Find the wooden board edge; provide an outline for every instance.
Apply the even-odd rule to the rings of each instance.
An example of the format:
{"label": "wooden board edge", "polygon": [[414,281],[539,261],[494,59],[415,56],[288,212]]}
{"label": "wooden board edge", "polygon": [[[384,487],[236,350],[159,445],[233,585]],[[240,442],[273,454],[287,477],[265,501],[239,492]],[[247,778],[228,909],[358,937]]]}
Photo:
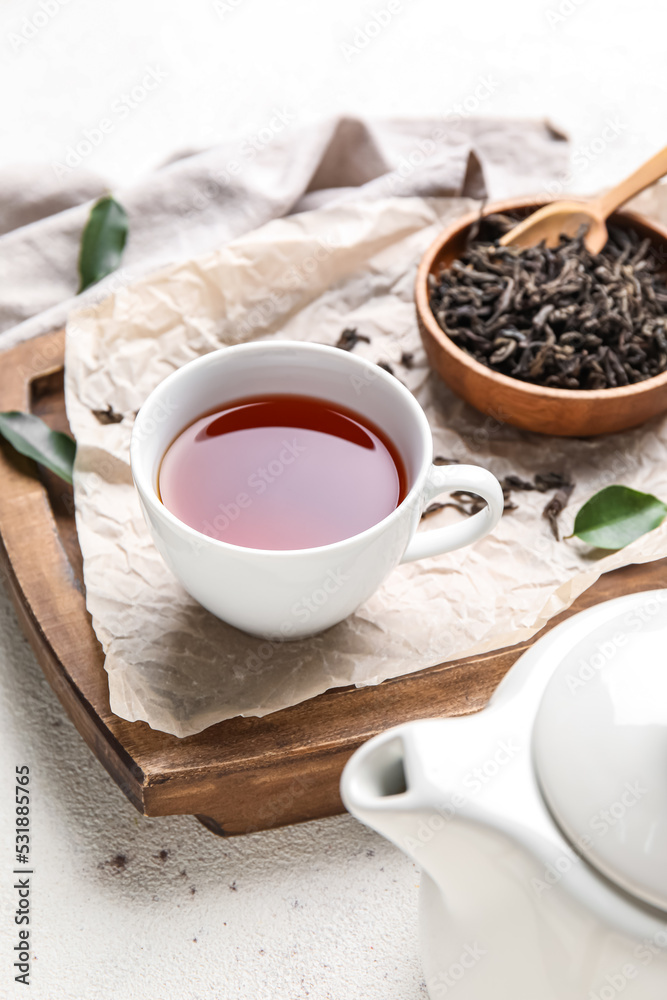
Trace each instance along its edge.
{"label": "wooden board edge", "polygon": [[[51,600],[51,628],[46,628],[34,612],[31,588],[38,586],[37,577],[31,581],[21,580],[17,574],[11,551],[20,552],[25,540],[24,512],[31,506],[41,511],[32,523],[47,528],[38,540],[40,550],[52,553],[60,569],[60,579],[69,580],[71,576],[69,562],[61,544],[44,486],[34,474],[34,463],[15,452],[3,441],[0,445],[0,474],[4,486],[0,494],[0,570],[21,627],[50,685],[84,740],[136,808],[143,812],[143,771],[104,723],[83,692],[66,670],[58,651],[60,637],[67,633],[70,616],[86,614],[84,597],[72,583],[66,602],[59,602],[55,594]],[[28,410],[30,401],[28,397],[31,381],[61,368],[65,334],[63,330],[24,342],[3,353],[0,365],[0,397],[7,408]],[[15,497],[22,493],[27,482],[29,486],[23,502],[17,503]],[[43,574],[40,581],[48,590],[48,581]]]}

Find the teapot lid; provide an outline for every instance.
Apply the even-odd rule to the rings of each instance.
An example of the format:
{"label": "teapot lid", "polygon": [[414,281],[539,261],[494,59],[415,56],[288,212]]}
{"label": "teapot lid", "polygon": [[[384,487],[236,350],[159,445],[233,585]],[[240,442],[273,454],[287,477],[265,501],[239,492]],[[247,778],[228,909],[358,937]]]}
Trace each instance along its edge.
{"label": "teapot lid", "polygon": [[642,901],[667,911],[667,591],[652,591],[629,611],[597,628],[570,650],[554,673],[544,693],[533,730],[534,763],[542,793],[557,823],[578,853],[614,883]]}

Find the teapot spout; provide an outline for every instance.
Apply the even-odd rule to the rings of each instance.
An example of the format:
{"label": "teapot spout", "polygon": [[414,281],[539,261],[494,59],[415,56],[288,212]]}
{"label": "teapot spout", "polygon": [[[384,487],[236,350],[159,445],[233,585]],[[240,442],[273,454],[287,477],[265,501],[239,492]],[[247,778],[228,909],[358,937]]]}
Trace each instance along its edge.
{"label": "teapot spout", "polygon": [[404,839],[413,828],[413,797],[408,791],[406,768],[405,744],[402,733],[397,730],[390,730],[372,739],[357,750],[344,769],[341,779],[341,796],[346,809],[356,818],[402,848]]}
{"label": "teapot spout", "polygon": [[[542,897],[533,889],[531,880],[543,874],[543,867],[519,835],[520,825],[512,822],[517,802],[503,790],[505,773],[519,762],[511,759],[513,740],[486,723],[481,712],[479,718],[432,720],[409,723],[383,733],[364,744],[349,761],[340,780],[343,803],[354,816],[391,841],[415,862],[423,873],[421,918],[422,958],[427,987],[432,997],[444,995],[454,983],[460,1000],[511,1000],[578,1000],[580,995],[554,973],[552,960],[544,955],[544,925],[558,928],[564,908],[584,940],[586,913],[582,922],[561,897]],[[523,968],[526,989],[515,990],[515,971]],[[568,956],[566,927],[555,949]],[[556,964],[569,976],[569,963]],[[458,970],[465,971],[464,981],[458,982]],[[548,912],[553,902],[559,913]]]}
{"label": "teapot spout", "polygon": [[495,857],[534,851],[536,844],[525,837],[526,827],[541,825],[534,802],[518,800],[514,789],[517,770],[529,768],[529,757],[488,711],[475,716],[410,722],[381,734],[361,746],[347,763],[341,779],[341,796],[346,807],[353,816],[391,841],[445,890],[452,903],[456,897],[469,898],[471,881],[476,882],[482,864],[492,864]]}
{"label": "teapot spout", "polygon": [[[424,745],[424,736],[429,743],[440,735],[442,721],[429,721],[406,724],[387,731],[370,740],[357,750],[344,769],[341,781],[341,797],[346,808],[356,818],[392,842],[435,879],[439,873],[438,855],[441,851],[441,834],[446,825],[457,818],[457,803],[464,800],[454,792],[449,793],[433,781],[424,764],[424,758],[430,755]],[[457,720],[446,720],[449,725]]]}

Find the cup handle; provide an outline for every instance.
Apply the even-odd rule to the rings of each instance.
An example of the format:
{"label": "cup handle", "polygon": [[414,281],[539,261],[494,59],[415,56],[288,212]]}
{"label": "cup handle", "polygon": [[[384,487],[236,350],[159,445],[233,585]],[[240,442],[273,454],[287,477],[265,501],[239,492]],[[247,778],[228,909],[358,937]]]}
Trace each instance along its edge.
{"label": "cup handle", "polygon": [[465,521],[429,531],[419,532],[412,537],[401,559],[403,563],[448,552],[469,545],[491,532],[502,516],[504,505],[502,488],[494,475],[483,468],[467,465],[436,466],[432,465],[420,497],[422,509],[439,495],[457,490],[465,490],[477,494],[486,501],[487,507]]}

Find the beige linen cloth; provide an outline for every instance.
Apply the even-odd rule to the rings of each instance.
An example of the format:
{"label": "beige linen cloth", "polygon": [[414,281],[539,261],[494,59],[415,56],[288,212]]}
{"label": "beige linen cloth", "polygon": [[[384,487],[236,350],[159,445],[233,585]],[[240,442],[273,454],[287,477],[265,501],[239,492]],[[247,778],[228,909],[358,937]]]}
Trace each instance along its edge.
{"label": "beige linen cloth", "polygon": [[[460,401],[427,367],[414,319],[413,284],[418,258],[446,223],[480,203],[460,194],[516,194],[519,127],[487,129],[485,143],[438,144],[437,187],[449,197],[419,197],[433,189],[433,163],[402,153],[404,166],[355,188],[306,194],[298,214],[274,220],[212,252],[171,266],[124,287],[98,305],[73,313],[67,325],[66,408],[77,443],[75,499],[89,611],[105,650],[112,709],[121,716],[184,737],[230,716],[268,714],[337,686],[372,684],[447,660],[516,643],[531,636],[606,570],[667,555],[667,527],[659,529],[618,553],[601,558],[576,539],[556,542],[542,513],[548,495],[517,493],[518,509],[505,515],[493,534],[467,549],[396,568],[376,594],[350,618],[319,636],[295,642],[271,643],[247,636],[213,617],[189,597],[165,566],[150,539],[131,480],[127,454],[134,415],[150,391],[171,371],[197,356],[229,344],[275,337],[334,344],[344,327],[353,326],[371,339],[354,350],[375,361],[388,361],[424,407],[433,431],[435,455],[484,466],[500,477],[512,472],[527,479],[540,472],[565,472],[577,483],[561,525],[565,535],[580,504],[605,484],[620,482],[667,497],[667,420],[656,420],[637,430],[605,439],[565,440],[521,432],[479,414]],[[523,191],[536,190],[563,167],[562,145],[544,125],[524,126],[524,148],[533,166],[533,179],[522,176]],[[419,530],[429,530],[460,514],[448,509],[429,518]],[[124,417],[120,423],[101,424],[92,411],[110,408]],[[667,204],[659,199],[652,208],[667,219]],[[400,364],[405,351],[414,354],[413,367]],[[424,131],[412,141],[415,150],[424,139]]]}

